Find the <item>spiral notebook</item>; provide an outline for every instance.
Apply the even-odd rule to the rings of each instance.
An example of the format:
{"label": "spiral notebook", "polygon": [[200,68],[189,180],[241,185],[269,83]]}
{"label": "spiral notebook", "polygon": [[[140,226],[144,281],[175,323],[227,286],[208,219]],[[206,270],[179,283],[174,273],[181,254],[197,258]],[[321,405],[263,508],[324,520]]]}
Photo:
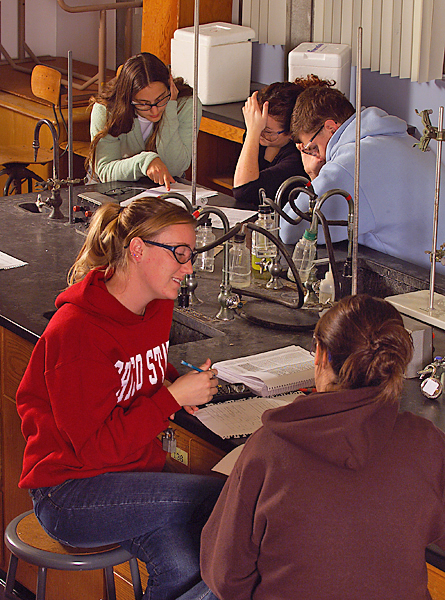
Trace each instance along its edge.
{"label": "spiral notebook", "polygon": [[263,397],[267,397],[292,392],[299,389],[314,386],[314,358],[310,352],[299,346],[292,345],[287,347],[250,356],[218,362],[212,366],[218,370],[218,378],[231,383],[244,383],[255,393]]}

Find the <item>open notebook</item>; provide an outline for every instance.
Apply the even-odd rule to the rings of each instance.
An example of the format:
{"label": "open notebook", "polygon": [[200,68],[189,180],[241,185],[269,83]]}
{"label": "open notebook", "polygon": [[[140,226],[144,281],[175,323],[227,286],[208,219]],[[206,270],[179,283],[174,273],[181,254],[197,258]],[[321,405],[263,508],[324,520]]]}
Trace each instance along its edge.
{"label": "open notebook", "polygon": [[287,347],[241,358],[217,362],[212,366],[218,370],[218,378],[231,383],[245,383],[252,391],[261,396],[266,397],[287,393],[303,388],[314,386],[314,359],[310,352],[301,347],[293,345]]}

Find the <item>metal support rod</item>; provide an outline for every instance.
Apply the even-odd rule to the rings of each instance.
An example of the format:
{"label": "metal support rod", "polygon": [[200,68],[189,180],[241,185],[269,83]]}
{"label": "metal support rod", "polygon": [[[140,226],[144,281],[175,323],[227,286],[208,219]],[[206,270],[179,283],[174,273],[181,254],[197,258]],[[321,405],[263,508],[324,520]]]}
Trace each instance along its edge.
{"label": "metal support rod", "polygon": [[80,5],[76,6],[71,6],[66,4],[64,0],[57,0],[58,4],[61,8],[67,12],[74,13],[78,13],[98,11],[105,10],[111,10],[123,8],[137,8],[142,6],[142,0],[132,0],[121,2],[111,2],[103,4]]}
{"label": "metal support rod", "polygon": [[[434,200],[433,227],[433,234],[431,260],[429,306],[429,310],[432,311],[434,304],[434,293],[435,283],[436,263],[437,238],[438,228],[439,206],[441,170],[442,144],[440,140],[437,147],[436,164],[435,193]],[[440,132],[443,130],[443,120],[444,106],[439,107],[438,128]]]}
{"label": "metal support rod", "polygon": [[106,10],[100,11],[99,36],[99,41],[98,64],[98,89],[99,93],[101,92],[106,80]]}
{"label": "metal support rod", "polygon": [[68,207],[69,215],[68,214],[70,224],[74,223],[73,212],[73,184],[72,182],[74,178],[73,159],[73,94],[72,79],[73,75],[72,70],[72,53],[71,49],[68,53],[68,182],[68,199],[69,203]]}
{"label": "metal support rod", "polygon": [[193,125],[192,148],[192,194],[191,199],[194,206],[196,203],[197,170],[197,148],[198,126],[198,71],[199,49],[199,0],[195,0],[194,5],[194,67],[193,90]]}
{"label": "metal support rod", "polygon": [[357,55],[356,78],[356,126],[355,149],[354,187],[354,213],[353,232],[352,255],[352,278],[351,291],[352,295],[357,294],[358,280],[358,241],[359,219],[359,199],[360,177],[360,144],[361,122],[361,99],[362,77],[362,27],[359,27],[357,33]]}
{"label": "metal support rod", "polygon": [[25,0],[18,0],[18,59],[25,59]]}
{"label": "metal support rod", "polygon": [[133,26],[133,11],[129,7],[126,11],[125,19],[124,34],[124,62],[129,59],[132,55],[132,44],[133,40],[132,36]]}

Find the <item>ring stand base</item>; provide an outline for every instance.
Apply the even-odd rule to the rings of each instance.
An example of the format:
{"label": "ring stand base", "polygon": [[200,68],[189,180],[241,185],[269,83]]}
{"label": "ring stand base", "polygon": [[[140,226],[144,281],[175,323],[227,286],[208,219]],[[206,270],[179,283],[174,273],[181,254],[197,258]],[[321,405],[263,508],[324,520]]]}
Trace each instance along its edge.
{"label": "ring stand base", "polygon": [[430,311],[430,294],[429,290],[421,290],[388,297],[384,298],[394,305],[398,309],[400,313],[410,316],[420,321],[437,327],[441,329],[445,329],[445,296],[434,293],[433,304],[433,309]]}
{"label": "ring stand base", "polygon": [[250,300],[244,304],[239,314],[244,318],[254,323],[267,328],[290,331],[305,331],[314,329],[319,317],[319,310],[297,309],[292,309],[273,303],[262,300]]}

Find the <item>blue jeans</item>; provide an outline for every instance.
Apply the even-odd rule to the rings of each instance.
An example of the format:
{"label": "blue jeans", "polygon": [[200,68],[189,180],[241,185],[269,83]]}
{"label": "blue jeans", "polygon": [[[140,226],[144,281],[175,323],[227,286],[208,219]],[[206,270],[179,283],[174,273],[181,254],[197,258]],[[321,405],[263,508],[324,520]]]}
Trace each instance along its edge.
{"label": "blue jeans", "polygon": [[223,484],[221,480],[211,477],[170,473],[125,472],[121,473],[108,473],[90,478],[67,481],[57,486],[31,490],[36,516],[49,535],[70,546],[89,547],[118,543],[146,563],[149,579],[143,600],[172,600],[189,590],[200,581],[199,560],[200,533],[217,499]]}
{"label": "blue jeans", "polygon": [[219,600],[208,587],[203,580],[198,583],[194,587],[175,600]]}

